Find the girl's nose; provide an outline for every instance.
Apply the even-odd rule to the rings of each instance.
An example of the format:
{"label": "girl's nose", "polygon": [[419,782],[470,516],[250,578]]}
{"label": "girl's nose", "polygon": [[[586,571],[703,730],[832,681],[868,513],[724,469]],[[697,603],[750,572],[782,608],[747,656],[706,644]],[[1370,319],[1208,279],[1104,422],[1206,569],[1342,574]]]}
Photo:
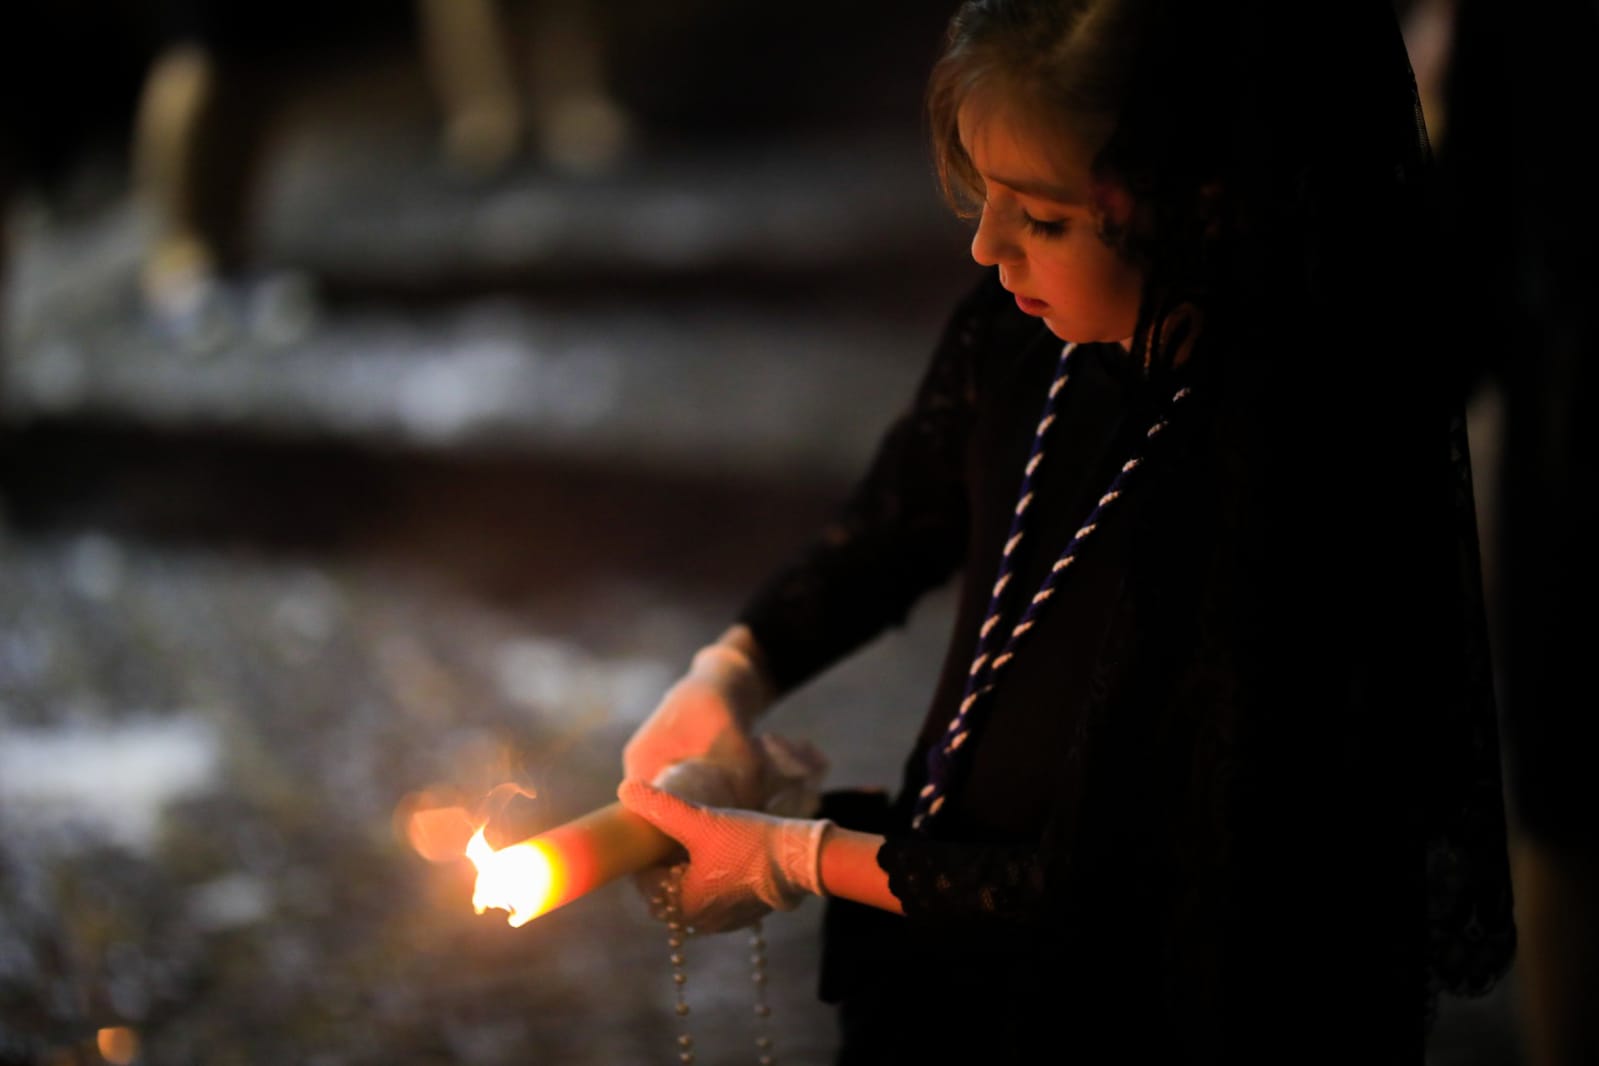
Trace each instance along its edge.
{"label": "girl's nose", "polygon": [[990,267],[1013,258],[1017,250],[1014,245],[1004,233],[993,217],[991,212],[985,208],[979,216],[978,226],[971,245],[971,255],[979,265]]}

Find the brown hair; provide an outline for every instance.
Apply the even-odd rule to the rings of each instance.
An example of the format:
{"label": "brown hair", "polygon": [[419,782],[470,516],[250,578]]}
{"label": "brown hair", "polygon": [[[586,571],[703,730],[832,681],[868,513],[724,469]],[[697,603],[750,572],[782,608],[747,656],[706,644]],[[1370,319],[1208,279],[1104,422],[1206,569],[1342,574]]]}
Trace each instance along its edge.
{"label": "brown hair", "polygon": [[1143,270],[1145,281],[1137,349],[1147,351],[1148,337],[1163,335],[1162,324],[1180,306],[1204,302],[1222,233],[1218,153],[1228,144],[1225,62],[1205,62],[1217,58],[1216,40],[1192,40],[1196,19],[1175,16],[1188,0],[967,0],[951,20],[943,53],[930,74],[927,105],[935,168],[947,201],[964,217],[978,213],[983,186],[960,140],[958,120],[962,106],[1003,107],[1011,118],[1039,135],[1042,146],[1075,142],[1093,153],[1091,166],[1096,182],[1116,183],[1133,196],[1133,214],[1124,226],[1111,225],[1099,203],[1102,239]]}
{"label": "brown hair", "polygon": [[946,199],[963,218],[974,214],[982,198],[980,181],[960,139],[958,113],[969,102],[1001,103],[1015,110],[1017,118],[1050,140],[1059,135],[1076,136],[1096,152],[1108,137],[1121,104],[1122,78],[1128,68],[1117,45],[1126,43],[1125,35],[1117,40],[1103,0],[1063,0],[1053,3],[1016,3],[1003,0],[975,0],[962,6],[949,25],[945,51],[934,67],[929,82],[927,105],[937,174]]}

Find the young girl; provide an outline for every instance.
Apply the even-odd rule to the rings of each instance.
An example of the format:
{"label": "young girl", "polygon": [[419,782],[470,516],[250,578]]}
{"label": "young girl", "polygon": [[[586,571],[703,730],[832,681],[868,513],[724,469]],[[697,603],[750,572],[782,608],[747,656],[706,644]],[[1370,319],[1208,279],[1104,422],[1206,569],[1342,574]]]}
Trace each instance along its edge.
{"label": "young girl", "polygon": [[[1405,53],[1384,0],[1295,0],[970,0],[956,15],[928,99],[945,189],[978,216],[971,254],[990,274],[955,314],[910,411],[891,428],[867,477],[811,550],[765,585],[628,744],[621,800],[687,848],[680,906],[698,929],[730,928],[814,893],[830,896],[821,994],[842,1006],[843,1062],[1419,1062],[1437,991],[1483,991],[1506,967],[1512,944],[1496,749],[1458,394],[1409,286],[1428,157]],[[834,794],[812,820],[758,814],[761,774],[749,732],[767,705],[902,618],[920,594],[959,571],[962,591],[945,665],[896,799]],[[645,784],[686,758],[725,767],[727,792],[714,807]]]}

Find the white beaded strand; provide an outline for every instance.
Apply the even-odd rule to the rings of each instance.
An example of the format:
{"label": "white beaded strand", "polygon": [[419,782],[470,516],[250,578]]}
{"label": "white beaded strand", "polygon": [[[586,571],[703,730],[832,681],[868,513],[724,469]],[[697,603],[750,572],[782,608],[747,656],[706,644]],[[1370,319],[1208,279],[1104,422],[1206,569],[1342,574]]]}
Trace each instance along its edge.
{"label": "white beaded strand", "polygon": [[[682,1066],[693,1066],[696,1060],[695,1043],[688,1020],[691,1010],[686,997],[687,976],[684,949],[687,935],[692,931],[683,920],[681,905],[681,890],[684,866],[671,868],[657,894],[651,897],[652,910],[667,926],[677,1034],[676,1038],[677,1062]],[[774,1041],[770,1031],[772,1011],[767,996],[767,946],[761,921],[752,926],[749,941],[752,985],[754,989],[754,1042],[757,1066],[775,1066]]]}
{"label": "white beaded strand", "polygon": [[751,950],[752,981],[755,989],[754,1018],[756,1058],[758,1066],[776,1066],[773,1051],[774,1043],[771,1034],[771,1010],[767,997],[767,966],[766,943],[762,923],[758,920],[752,928],[749,943]]}
{"label": "white beaded strand", "polygon": [[688,1020],[691,1010],[686,998],[686,958],[684,952],[687,928],[682,920],[681,891],[683,867],[671,868],[661,886],[660,894],[651,899],[667,927],[677,1032],[676,1041],[679,1066],[691,1066],[695,1062],[694,1041]]}

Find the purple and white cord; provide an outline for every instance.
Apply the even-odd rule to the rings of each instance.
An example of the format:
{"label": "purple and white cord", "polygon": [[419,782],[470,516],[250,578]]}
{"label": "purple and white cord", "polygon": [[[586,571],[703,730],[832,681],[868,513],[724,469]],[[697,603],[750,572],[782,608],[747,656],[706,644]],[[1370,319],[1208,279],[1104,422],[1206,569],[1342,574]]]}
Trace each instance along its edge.
{"label": "purple and white cord", "polygon": [[[931,819],[944,807],[949,788],[960,767],[960,753],[971,737],[977,714],[998,683],[1000,673],[1012,659],[1022,638],[1032,629],[1045,605],[1053,598],[1060,580],[1075,562],[1082,547],[1126,490],[1132,474],[1144,464],[1144,454],[1136,454],[1123,464],[1111,484],[1056,561],[1017,622],[1006,631],[1002,626],[1004,595],[1012,579],[1017,551],[1023,539],[1049,431],[1056,420],[1059,397],[1069,379],[1071,359],[1078,346],[1071,342],[1064,347],[1035,434],[1018,499],[959,708],[943,736],[930,749],[927,756],[928,780],[918,797],[911,828],[926,832]],[[1189,396],[1191,390],[1185,386],[1175,393],[1169,406],[1145,432],[1146,442],[1167,429],[1170,411]]]}

